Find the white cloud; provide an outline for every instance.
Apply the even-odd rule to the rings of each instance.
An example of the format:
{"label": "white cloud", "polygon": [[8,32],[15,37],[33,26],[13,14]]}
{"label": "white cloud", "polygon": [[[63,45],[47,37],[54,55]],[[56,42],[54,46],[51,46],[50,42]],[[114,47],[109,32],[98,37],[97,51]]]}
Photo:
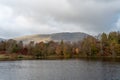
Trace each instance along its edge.
{"label": "white cloud", "polygon": [[116,30],[120,30],[120,18],[119,18],[116,24],[116,29],[115,27]]}
{"label": "white cloud", "polygon": [[4,20],[10,18],[11,18],[11,17],[13,13],[12,9],[6,6],[0,4],[0,20]]}

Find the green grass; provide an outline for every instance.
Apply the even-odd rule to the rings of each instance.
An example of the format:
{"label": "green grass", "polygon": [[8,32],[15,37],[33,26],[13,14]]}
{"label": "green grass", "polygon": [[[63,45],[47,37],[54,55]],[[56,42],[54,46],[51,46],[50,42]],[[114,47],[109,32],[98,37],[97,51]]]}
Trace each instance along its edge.
{"label": "green grass", "polygon": [[29,55],[22,55],[10,54],[0,54],[0,60],[26,60],[33,59],[33,57]]}
{"label": "green grass", "polygon": [[88,56],[90,57],[84,56],[78,56],[80,57],[76,56],[78,55],[67,58],[63,56],[53,55],[48,56],[44,58],[36,58],[35,56],[29,55],[23,55],[12,53],[14,54],[0,54],[0,60],[31,60],[35,59],[33,60],[37,59],[42,60],[40,59],[49,60],[54,60],[67,59],[79,59],[88,60],[92,60],[97,61],[95,60],[109,61],[120,61],[120,56],[115,57],[107,56],[108,57],[104,56],[106,57],[102,56]]}

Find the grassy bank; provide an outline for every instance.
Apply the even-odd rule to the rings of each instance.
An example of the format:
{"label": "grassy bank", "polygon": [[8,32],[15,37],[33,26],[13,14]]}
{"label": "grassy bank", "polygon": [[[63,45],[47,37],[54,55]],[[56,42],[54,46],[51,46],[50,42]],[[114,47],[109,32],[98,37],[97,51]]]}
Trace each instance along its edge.
{"label": "grassy bank", "polygon": [[90,57],[85,56],[77,57],[79,56],[74,56],[70,58],[70,57],[59,56],[53,55],[42,58],[44,57],[41,57],[37,58],[37,57],[30,55],[22,55],[18,54],[20,55],[12,54],[0,54],[0,60],[3,61],[16,60],[64,60],[68,59],[66,60],[72,59],[76,59],[85,60],[90,61],[88,60],[96,61],[100,60],[101,61],[120,61],[120,56],[114,57],[109,56],[105,57],[101,57],[95,56],[94,57],[88,56]]}
{"label": "grassy bank", "polygon": [[27,60],[34,59],[33,56],[29,55],[22,55],[10,54],[0,54],[0,60]]}

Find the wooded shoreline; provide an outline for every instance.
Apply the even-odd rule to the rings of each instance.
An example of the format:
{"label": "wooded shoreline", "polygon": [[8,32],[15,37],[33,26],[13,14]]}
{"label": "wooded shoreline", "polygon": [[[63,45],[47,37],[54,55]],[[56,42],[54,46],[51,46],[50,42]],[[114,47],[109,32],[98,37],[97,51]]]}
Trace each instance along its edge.
{"label": "wooded shoreline", "polygon": [[119,59],[120,57],[120,32],[110,32],[109,34],[103,33],[102,33],[100,38],[96,38],[92,36],[88,36],[83,39],[82,41],[74,42],[66,42],[63,40],[61,40],[61,42],[50,41],[48,42],[43,42],[35,43],[34,41],[30,41],[30,43],[26,44],[23,43],[23,41],[17,41],[12,39],[5,41],[1,41],[0,44],[0,59],[9,60],[32,59],[57,59],[74,59],[79,58],[77,59],[84,58],[94,58],[98,59],[107,58],[114,58]]}

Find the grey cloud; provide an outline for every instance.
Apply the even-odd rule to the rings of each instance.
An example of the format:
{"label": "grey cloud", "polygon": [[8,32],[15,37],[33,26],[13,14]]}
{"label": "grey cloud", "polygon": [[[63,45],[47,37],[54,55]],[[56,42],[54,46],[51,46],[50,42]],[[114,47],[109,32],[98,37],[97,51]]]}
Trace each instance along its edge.
{"label": "grey cloud", "polygon": [[73,6],[74,15],[69,15],[62,17],[57,18],[57,19],[61,19],[61,21],[65,21],[69,23],[69,22],[74,24],[74,23],[79,25],[79,24],[86,29],[89,29],[90,31],[90,28],[94,30],[98,30],[98,32],[101,28],[101,31],[105,29],[107,30],[112,27],[113,27],[113,25],[118,19],[118,15],[120,10],[120,6],[119,5],[120,1],[116,1],[109,3],[111,2],[107,3],[100,3],[97,1],[93,0],[86,2],[85,1],[81,3],[81,1],[79,0],[75,0],[77,1],[72,1],[71,5]]}
{"label": "grey cloud", "polygon": [[[92,33],[107,32],[116,27],[116,24],[119,18],[120,10],[120,0],[0,0],[0,3],[13,9],[14,15],[15,16],[17,17],[18,16],[28,17],[32,19],[32,26],[30,26],[27,28],[26,28],[26,32],[35,33],[40,33],[38,32],[45,33],[59,32],[70,31],[79,31],[83,32]],[[32,31],[32,27],[37,28],[33,30]],[[43,25],[45,25],[47,26],[43,28]],[[20,25],[15,25],[18,26]],[[37,27],[36,25],[37,23]],[[25,27],[27,26],[23,26]]]}

